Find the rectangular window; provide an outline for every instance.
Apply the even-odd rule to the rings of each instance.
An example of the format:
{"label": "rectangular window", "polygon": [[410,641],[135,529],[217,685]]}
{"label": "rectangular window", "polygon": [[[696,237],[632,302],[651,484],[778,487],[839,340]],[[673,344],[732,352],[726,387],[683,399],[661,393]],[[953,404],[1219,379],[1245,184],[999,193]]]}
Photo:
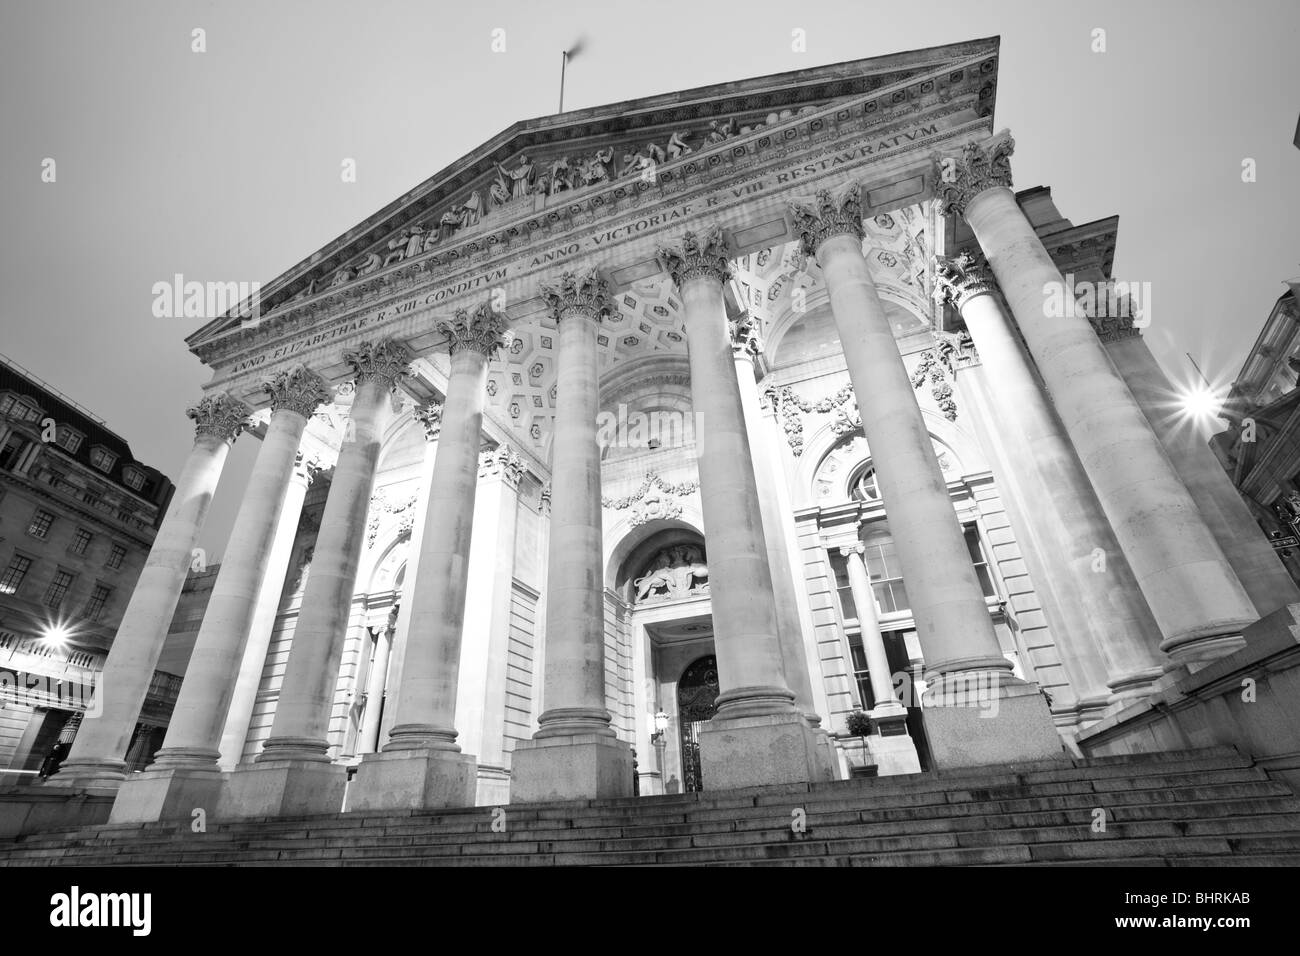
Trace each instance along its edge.
{"label": "rectangular window", "polygon": [[85,609],[85,617],[93,622],[100,622],[108,600],[112,592],[112,588],[102,585],[96,585],[89,601]]}
{"label": "rectangular window", "polygon": [[31,560],[21,555],[15,555],[0,580],[0,594],[15,594],[23,581],[31,565]]}
{"label": "rectangular window", "polygon": [[904,612],[911,609],[893,541],[889,538],[880,538],[866,544],[865,563],[872,582],[873,589],[881,614]]}
{"label": "rectangular window", "polygon": [[6,394],[2,397],[0,397],[0,414],[8,414],[13,407],[16,401],[15,397],[11,394]]}
{"label": "rectangular window", "polygon": [[50,609],[58,609],[66,595],[74,579],[74,574],[63,570],[57,571],[46,592],[44,602]]}
{"label": "rectangular window", "polygon": [[81,445],[84,437],[79,433],[64,426],[59,426],[56,430],[56,443],[70,453],[75,454]]}
{"label": "rectangular window", "polygon": [[34,537],[42,539],[46,538],[49,530],[55,517],[53,514],[43,510],[38,510],[35,514],[27,530],[28,534]]}
{"label": "rectangular window", "polygon": [[838,549],[833,549],[829,552],[830,566],[834,576],[836,590],[840,601],[843,618],[847,622],[857,620],[857,611],[848,576],[847,567],[847,559],[841,555]]}
{"label": "rectangular window", "polygon": [[987,560],[984,554],[977,527],[973,524],[966,524],[964,528],[964,535],[969,554],[985,598],[995,598],[999,596],[993,576]]}
{"label": "rectangular window", "polygon": [[109,569],[119,569],[126,554],[126,548],[118,544],[113,544],[106,565]]}
{"label": "rectangular window", "polygon": [[13,434],[7,440],[4,446],[0,451],[0,468],[11,470],[19,463],[30,446],[30,441],[17,434]]}
{"label": "rectangular window", "polygon": [[93,537],[92,533],[83,528],[77,528],[74,537],[69,549],[74,555],[83,555],[86,551]]}
{"label": "rectangular window", "polygon": [[106,473],[111,471],[117,459],[116,455],[101,446],[94,446],[91,451],[90,459],[93,466]]}
{"label": "rectangular window", "polygon": [[146,476],[142,471],[133,467],[124,468],[123,475],[123,480],[125,484],[134,490],[138,491],[142,490],[145,484]]}
{"label": "rectangular window", "polygon": [[875,706],[875,698],[871,687],[867,662],[860,633],[851,635],[849,639],[851,652],[854,678],[864,710],[872,710]]}

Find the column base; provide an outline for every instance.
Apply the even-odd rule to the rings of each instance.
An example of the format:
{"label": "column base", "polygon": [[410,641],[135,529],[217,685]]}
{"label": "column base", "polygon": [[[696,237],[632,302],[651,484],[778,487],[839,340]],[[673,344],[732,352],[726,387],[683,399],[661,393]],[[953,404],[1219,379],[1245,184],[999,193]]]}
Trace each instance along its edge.
{"label": "column base", "polygon": [[475,757],[455,751],[429,749],[387,751],[363,756],[348,792],[348,811],[416,809],[474,806],[477,787],[477,761]]}
{"label": "column base", "polygon": [[229,774],[218,801],[217,815],[220,820],[286,816],[336,814],[341,812],[347,780],[346,767],[312,760],[260,760],[255,763],[241,766]]}
{"label": "column base", "polygon": [[710,720],[699,733],[700,756],[705,784],[709,790],[746,788],[772,784],[822,782],[834,779],[834,773],[824,760],[825,748],[800,713],[792,713]]}
{"label": "column base", "polygon": [[632,796],[632,757],[629,745],[615,737],[601,734],[536,738],[516,744],[511,761],[510,799],[512,803],[522,803],[565,800],[619,798]]}
{"label": "column base", "polygon": [[980,671],[941,676],[929,684],[922,699],[923,717],[935,769],[995,765],[1024,761],[1065,758],[1064,745],[1056,728],[1046,701],[1036,685],[997,673]]}
{"label": "column base", "polygon": [[215,815],[226,775],[217,769],[173,767],[147,770],[124,782],[118,791],[109,819],[109,824],[150,823],[162,821],[191,820],[196,809],[204,810],[204,815]]}
{"label": "column base", "polygon": [[127,778],[125,761],[120,760],[65,762],[54,775],[44,781],[43,786],[93,791],[99,793],[115,793]]}
{"label": "column base", "polygon": [[1172,671],[1184,666],[1193,673],[1215,660],[1236,652],[1246,646],[1246,641],[1243,635],[1238,632],[1194,638],[1175,644],[1165,641],[1161,643],[1160,648],[1170,658],[1166,665],[1166,671]]}

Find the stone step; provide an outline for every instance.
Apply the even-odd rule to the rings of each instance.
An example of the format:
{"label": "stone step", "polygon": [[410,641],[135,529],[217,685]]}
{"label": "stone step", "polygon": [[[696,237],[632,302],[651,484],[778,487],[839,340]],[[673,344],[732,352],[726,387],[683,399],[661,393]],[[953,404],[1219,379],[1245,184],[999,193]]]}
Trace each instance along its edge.
{"label": "stone step", "polygon": [[[1218,748],[1200,751],[1081,760],[1052,760],[988,769],[632,799],[506,805],[507,832],[492,833],[492,807],[354,814],[212,823],[208,833],[191,833],[187,823],[69,828],[0,845],[0,866],[368,865],[543,866],[757,865],[878,866],[916,865],[1172,865],[1203,860],[1290,866],[1300,859],[1300,797],[1234,750]],[[1095,810],[1106,810],[1106,831],[1092,832]],[[802,810],[806,831],[792,831],[793,810]]]}

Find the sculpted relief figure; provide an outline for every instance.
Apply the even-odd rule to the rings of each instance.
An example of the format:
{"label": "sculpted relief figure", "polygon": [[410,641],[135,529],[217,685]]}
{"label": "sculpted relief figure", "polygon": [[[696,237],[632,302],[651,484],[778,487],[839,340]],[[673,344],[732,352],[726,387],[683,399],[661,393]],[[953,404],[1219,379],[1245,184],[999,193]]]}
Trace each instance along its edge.
{"label": "sculpted relief figure", "polygon": [[529,195],[534,166],[528,161],[527,156],[520,156],[519,165],[512,170],[508,170],[499,163],[496,164],[498,169],[511,183],[511,200],[520,199]]}
{"label": "sculpted relief figure", "polygon": [[720,126],[717,120],[710,121],[709,130],[705,137],[705,146],[712,146],[722,142],[735,134],[735,128],[734,119],[729,119]]}
{"label": "sculpted relief figure", "polygon": [[504,179],[499,176],[497,180],[492,183],[489,188],[489,194],[491,201],[494,206],[499,206],[509,201],[510,197],[510,191]]}
{"label": "sculpted relief figure", "polygon": [[701,549],[693,545],[676,545],[660,552],[652,562],[647,573],[633,582],[638,592],[635,600],[639,603],[652,596],[665,599],[687,596],[691,592],[707,586],[708,572]]}
{"label": "sculpted relief figure", "polygon": [[[549,172],[549,188],[541,188],[546,195],[553,195],[559,192],[568,190],[572,188],[572,171],[567,157],[562,157],[552,163]],[[539,189],[541,184],[539,179]]]}
{"label": "sculpted relief figure", "polygon": [[606,165],[613,159],[614,153],[613,147],[607,147],[606,149],[598,151],[590,157],[582,160],[579,169],[583,185],[590,185],[608,182],[609,177]]}
{"label": "sculpted relief figure", "polygon": [[667,156],[669,160],[674,160],[680,157],[691,153],[692,149],[685,144],[685,139],[691,135],[689,130],[674,132],[668,141],[667,146]]}
{"label": "sculpted relief figure", "polygon": [[459,207],[460,224],[463,229],[478,224],[483,214],[483,201],[480,191],[474,190],[463,205]]}

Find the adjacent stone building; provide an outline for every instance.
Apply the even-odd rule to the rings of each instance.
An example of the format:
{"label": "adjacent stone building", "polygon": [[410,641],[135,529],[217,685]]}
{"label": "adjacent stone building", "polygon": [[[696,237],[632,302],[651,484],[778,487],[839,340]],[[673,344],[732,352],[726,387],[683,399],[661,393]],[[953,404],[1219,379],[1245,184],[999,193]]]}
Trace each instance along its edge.
{"label": "adjacent stone building", "polygon": [[[173,491],[172,483],[157,470],[136,460],[127,442],[95,415],[7,358],[0,357],[0,785],[29,784],[57,741],[71,742],[88,706],[108,652]],[[160,744],[167,711],[179,687],[179,676],[155,674],[128,761],[134,768],[143,766],[151,744]]]}

